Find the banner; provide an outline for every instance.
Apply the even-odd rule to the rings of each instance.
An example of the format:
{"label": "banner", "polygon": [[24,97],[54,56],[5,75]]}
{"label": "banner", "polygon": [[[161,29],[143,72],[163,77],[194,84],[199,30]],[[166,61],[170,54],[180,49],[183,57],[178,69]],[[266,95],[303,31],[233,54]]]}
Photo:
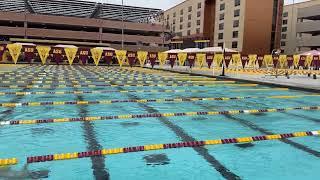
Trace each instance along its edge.
{"label": "banner", "polygon": [[91,54],[93,59],[96,66],[98,66],[99,63],[102,56],[103,50],[104,49],[98,48],[93,48],[89,51],[91,51]]}
{"label": "banner", "polygon": [[127,51],[125,50],[116,50],[115,52],[117,60],[118,60],[118,64],[119,64],[121,68],[123,64],[126,59],[126,57]]}
{"label": "banner", "polygon": [[191,68],[194,66],[196,58],[196,54],[194,53],[188,53],[187,56],[188,61],[190,69]]}
{"label": "banner", "polygon": [[188,55],[186,54],[188,53],[178,53],[178,58],[179,66],[184,66],[186,60]]}
{"label": "banner", "polygon": [[158,54],[155,52],[149,52],[148,57],[149,60],[152,68],[153,68],[158,57]]}
{"label": "banner", "polygon": [[171,66],[171,68],[173,68],[176,60],[177,58],[177,54],[175,53],[169,53],[169,62]]}
{"label": "banner", "polygon": [[265,55],[264,58],[264,62],[266,66],[268,66],[272,64],[273,66],[273,56],[271,55]]}
{"label": "banner", "polygon": [[105,50],[104,53],[104,59],[107,65],[110,65],[115,52],[112,50]]}
{"label": "banner", "polygon": [[238,67],[238,66],[241,62],[241,55],[239,54],[232,54],[232,57],[234,66]]}
{"label": "banner", "polygon": [[308,55],[307,57],[306,55],[306,59],[305,66],[310,68],[313,60],[313,56],[312,55]]}
{"label": "banner", "polygon": [[141,67],[144,67],[146,61],[148,57],[148,52],[144,51],[138,51],[137,54],[139,62]]}
{"label": "banner", "polygon": [[214,58],[214,54],[212,53],[207,53],[206,56],[206,60],[209,70],[211,68]]}
{"label": "banner", "polygon": [[300,55],[299,64],[299,66],[305,67],[306,61],[306,56],[304,55]]}
{"label": "banner", "polygon": [[226,54],[224,56],[224,60],[226,67],[227,68],[228,68],[233,56],[234,55]]}
{"label": "banner", "polygon": [[257,55],[255,54],[251,54],[247,57],[249,58],[249,63],[248,61],[249,66],[251,66],[255,68],[256,67]]}
{"label": "banner", "polygon": [[299,67],[300,55],[294,55],[293,58],[293,63],[294,67],[298,68]]}
{"label": "banner", "polygon": [[249,60],[249,59],[248,55],[241,55],[241,62],[243,69],[244,69],[246,65]]}
{"label": "banner", "polygon": [[312,66],[316,68],[316,69],[320,68],[320,59],[319,55],[314,55],[313,57]]}
{"label": "banner", "polygon": [[68,48],[64,48],[65,53],[68,61],[70,65],[72,65],[77,53],[78,49],[77,47],[71,48],[73,47],[66,47]]}
{"label": "banner", "polygon": [[163,52],[159,52],[158,55],[159,62],[160,66],[163,66],[165,63],[168,57],[168,54]]}
{"label": "banner", "polygon": [[216,66],[220,67],[222,62],[223,62],[224,56],[223,54],[215,54],[214,57],[214,62]]}
{"label": "banner", "polygon": [[31,62],[35,55],[35,47],[33,46],[23,46],[24,58],[24,59],[30,63],[31,63]]}
{"label": "banner", "polygon": [[61,63],[63,59],[63,52],[61,47],[53,47],[52,50],[52,54],[53,58],[56,63],[57,64]]}
{"label": "banner", "polygon": [[279,58],[280,68],[284,68],[287,61],[287,56],[285,55],[280,55]]}
{"label": "banner", "polygon": [[16,64],[20,55],[22,47],[22,45],[18,44],[8,44],[7,47],[12,58],[12,59],[14,62]]}
{"label": "banner", "polygon": [[196,54],[196,59],[197,65],[201,68],[202,68],[206,59],[206,54],[201,53],[197,53],[199,54]]}
{"label": "banner", "polygon": [[136,55],[137,57],[136,52],[130,51],[127,52],[127,57],[130,67],[134,67],[133,66],[136,62]]}
{"label": "banner", "polygon": [[287,63],[287,67],[290,68],[293,66],[294,59],[292,55],[287,55],[287,61],[286,59]]}
{"label": "banner", "polygon": [[36,48],[42,63],[43,64],[45,64],[49,55],[51,48],[48,46],[37,46]]}
{"label": "banner", "polygon": [[261,68],[263,65],[264,60],[264,56],[262,55],[257,55],[257,60],[259,68]]}
{"label": "banner", "polygon": [[277,55],[273,55],[272,58],[273,58],[272,63],[273,61],[273,67],[276,68],[277,68],[279,61],[279,56]]}
{"label": "banner", "polygon": [[2,59],[4,53],[6,49],[6,45],[2,44],[0,44],[0,61],[4,59]]}
{"label": "banner", "polygon": [[81,59],[82,64],[86,64],[89,57],[89,49],[87,48],[79,48],[79,52],[78,50],[79,56],[80,61]]}

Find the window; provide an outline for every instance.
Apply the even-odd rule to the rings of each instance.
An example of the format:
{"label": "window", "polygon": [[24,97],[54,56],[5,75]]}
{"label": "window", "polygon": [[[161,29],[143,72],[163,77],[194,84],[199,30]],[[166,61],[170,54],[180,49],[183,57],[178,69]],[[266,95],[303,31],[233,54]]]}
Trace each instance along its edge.
{"label": "window", "polygon": [[175,32],[176,29],[174,25],[172,28],[173,33],[174,32]]}
{"label": "window", "polygon": [[288,24],[288,20],[283,20],[283,23],[281,24],[286,25]]}
{"label": "window", "polygon": [[287,31],[287,27],[282,27],[282,32],[286,32]]}
{"label": "window", "polygon": [[167,16],[167,20],[169,20],[169,13]]}
{"label": "window", "polygon": [[224,23],[220,23],[219,26],[219,30],[223,30],[224,28]]}
{"label": "window", "polygon": [[180,22],[183,22],[183,17],[180,17]]}
{"label": "window", "polygon": [[189,29],[187,32],[188,37],[189,36],[191,35],[191,31]]}
{"label": "window", "polygon": [[173,17],[176,17],[176,12],[174,12],[173,15]]}
{"label": "window", "polygon": [[188,22],[188,28],[192,27],[191,26],[191,22]]}
{"label": "window", "polygon": [[183,29],[183,25],[181,23],[180,28],[181,31]]}
{"label": "window", "polygon": [[287,34],[282,34],[281,37],[281,39],[286,39],[287,38]]}
{"label": "window", "polygon": [[288,17],[288,12],[284,12],[283,15],[283,17]]}
{"label": "window", "polygon": [[234,10],[234,17],[239,17],[240,15],[240,9],[236,9],[238,10]]}
{"label": "window", "polygon": [[190,13],[188,16],[188,20],[191,20],[191,16],[192,17]]}
{"label": "window", "polygon": [[173,24],[176,24],[176,19],[173,19]]}
{"label": "window", "polygon": [[183,15],[183,9],[180,10],[180,15]]}
{"label": "window", "polygon": [[234,29],[235,27],[239,27],[239,20],[235,20],[234,19],[233,24]]}
{"label": "window", "polygon": [[232,48],[238,48],[238,43],[239,42],[236,41],[232,42]]}
{"label": "window", "polygon": [[192,6],[189,6],[188,8],[188,12],[192,12]]}
{"label": "window", "polygon": [[282,41],[281,42],[281,46],[286,46],[286,42]]}
{"label": "window", "polygon": [[200,34],[200,28],[197,28],[196,31],[197,34]]}
{"label": "window", "polygon": [[238,38],[238,31],[233,31],[233,36],[231,37],[235,38]]}
{"label": "window", "polygon": [[224,4],[220,4],[220,11],[224,10],[225,8],[225,4],[223,3]]}
{"label": "window", "polygon": [[197,20],[197,25],[200,25],[201,23],[201,21],[199,20]]}
{"label": "window", "polygon": [[198,11],[197,13],[197,17],[200,17],[201,15],[201,11]]}
{"label": "window", "polygon": [[219,20],[224,20],[224,13],[223,13],[219,15]]}
{"label": "window", "polygon": [[201,4],[202,6],[201,1],[199,4],[198,2],[197,8],[200,9],[201,9]]}
{"label": "window", "polygon": [[235,6],[239,6],[240,4],[240,0],[235,0]]}
{"label": "window", "polygon": [[220,40],[223,39],[223,33],[219,33],[218,36],[219,41]]}
{"label": "window", "polygon": [[222,47],[223,49],[223,43],[218,43],[218,47]]}

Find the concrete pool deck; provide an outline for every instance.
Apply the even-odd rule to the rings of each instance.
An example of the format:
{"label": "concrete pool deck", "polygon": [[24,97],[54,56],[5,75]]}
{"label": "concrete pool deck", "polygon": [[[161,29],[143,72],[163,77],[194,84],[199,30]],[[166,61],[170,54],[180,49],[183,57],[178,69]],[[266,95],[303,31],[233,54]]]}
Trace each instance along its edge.
{"label": "concrete pool deck", "polygon": [[[201,69],[197,68],[190,70],[189,67],[183,67],[177,66],[172,69],[170,66],[164,66],[160,67],[155,65],[155,70],[163,70],[173,72],[186,73],[194,75],[201,75],[211,77],[217,77],[223,79],[229,80],[233,80],[245,82],[256,83],[266,85],[285,87],[292,89],[308,91],[320,93],[320,79],[319,75],[316,80],[311,77],[309,77],[302,75],[291,75],[289,80],[283,76],[278,76],[277,78],[274,76],[258,74],[245,74],[233,73],[227,72],[224,77],[220,76],[221,70],[213,72],[214,71],[206,68]],[[151,67],[146,67],[149,68]]]}

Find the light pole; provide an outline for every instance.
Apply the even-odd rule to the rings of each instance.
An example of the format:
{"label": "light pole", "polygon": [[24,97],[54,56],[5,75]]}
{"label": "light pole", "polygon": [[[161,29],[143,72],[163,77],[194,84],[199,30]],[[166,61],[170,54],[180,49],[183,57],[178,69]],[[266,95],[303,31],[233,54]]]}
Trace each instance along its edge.
{"label": "light pole", "polygon": [[121,36],[122,40],[121,38],[121,46],[123,51],[124,47],[124,1],[122,0],[122,12],[121,10],[122,18],[122,32]]}

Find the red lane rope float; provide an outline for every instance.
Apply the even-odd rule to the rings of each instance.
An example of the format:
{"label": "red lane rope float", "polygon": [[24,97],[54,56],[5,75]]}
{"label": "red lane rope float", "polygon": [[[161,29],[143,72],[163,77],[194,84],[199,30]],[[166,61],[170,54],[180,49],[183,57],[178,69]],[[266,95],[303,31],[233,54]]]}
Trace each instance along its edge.
{"label": "red lane rope float", "polygon": [[267,141],[283,139],[287,139],[297,137],[315,136],[319,136],[320,131],[308,131],[306,132],[298,132],[282,134],[266,135],[249,137],[229,138],[224,139],[208,140],[189,142],[180,142],[164,144],[143,145],[141,146],[129,147],[109,149],[95,150],[94,151],[80,152],[67,153],[36,156],[27,157],[27,163],[36,163],[50,161],[64,160],[68,160],[82,158],[97,156],[101,156],[117,154],[124,153],[131,153],[135,152],[156,150],[167,149],[179,148],[198,147],[208,145],[231,144],[246,143],[250,142],[263,141]]}
{"label": "red lane rope float", "polygon": [[125,103],[153,103],[174,102],[185,102],[206,101],[226,101],[235,100],[256,99],[289,99],[307,97],[319,97],[320,95],[301,95],[287,96],[283,95],[281,96],[259,96],[237,97],[217,97],[189,98],[178,98],[156,99],[142,99],[138,100],[134,99],[114,100],[110,100],[88,101],[57,101],[37,102],[33,102],[11,103],[0,103],[0,107],[7,107],[28,106],[49,106],[70,105],[83,105],[104,104]]}
{"label": "red lane rope float", "polygon": [[189,116],[197,116],[206,115],[211,116],[215,115],[236,114],[250,114],[276,112],[281,112],[293,110],[320,110],[320,106],[310,106],[308,107],[292,107],[288,108],[272,109],[262,109],[240,110],[221,111],[205,112],[191,112],[169,113],[152,113],[148,114],[126,115],[104,116],[91,117],[69,118],[52,119],[32,120],[18,120],[4,121],[0,121],[0,125],[10,125],[29,124],[33,124],[56,123],[74,122],[91,121],[109,120],[126,119],[134,119],[149,118],[166,117]]}

